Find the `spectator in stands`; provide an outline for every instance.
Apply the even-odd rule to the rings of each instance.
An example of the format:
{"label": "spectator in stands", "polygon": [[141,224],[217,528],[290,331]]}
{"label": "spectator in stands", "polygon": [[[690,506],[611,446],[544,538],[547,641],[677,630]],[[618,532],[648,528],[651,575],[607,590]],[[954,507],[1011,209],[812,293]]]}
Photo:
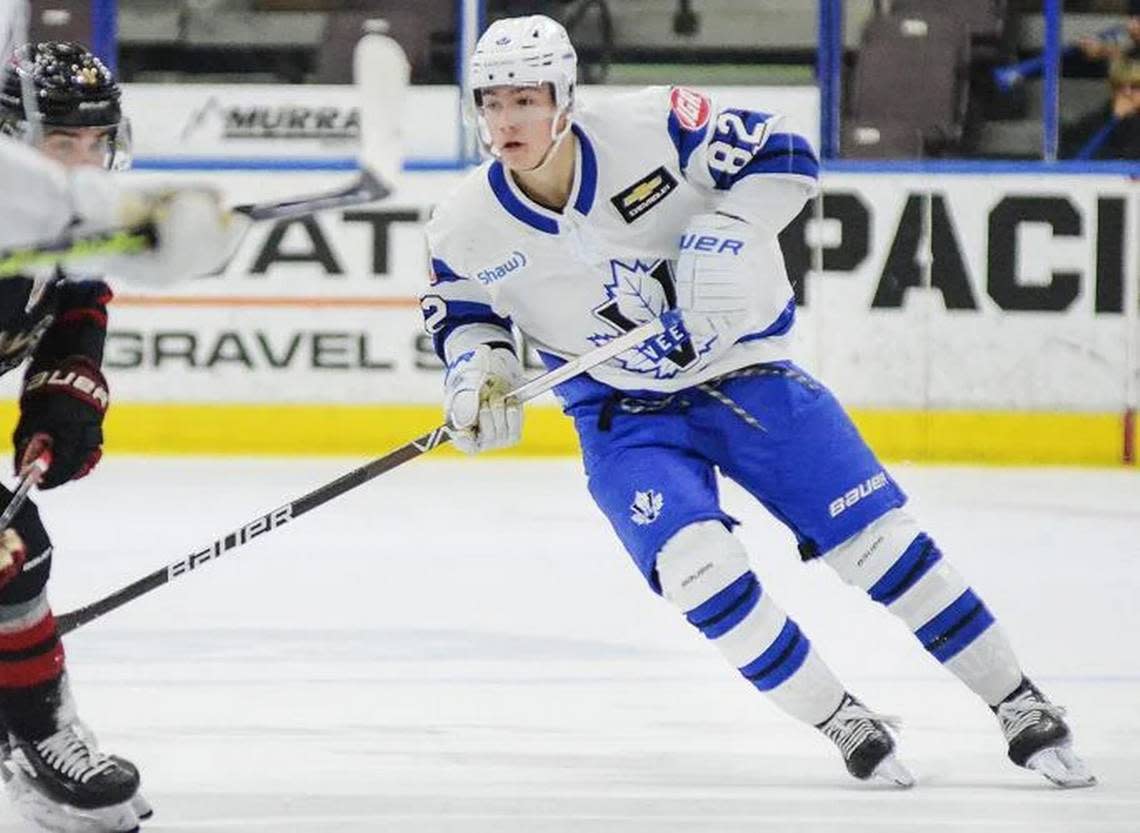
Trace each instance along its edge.
{"label": "spectator in stands", "polygon": [[1087,60],[1112,62],[1122,58],[1140,58],[1140,15],[1134,15],[1128,19],[1119,37],[1089,37],[1081,38],[1078,42],[1079,49]]}
{"label": "spectator in stands", "polygon": [[1104,107],[1091,113],[1065,129],[1062,144],[1062,156],[1066,158],[1087,159],[1140,159],[1140,60],[1120,56],[1112,63],[1109,74],[1111,97]]}

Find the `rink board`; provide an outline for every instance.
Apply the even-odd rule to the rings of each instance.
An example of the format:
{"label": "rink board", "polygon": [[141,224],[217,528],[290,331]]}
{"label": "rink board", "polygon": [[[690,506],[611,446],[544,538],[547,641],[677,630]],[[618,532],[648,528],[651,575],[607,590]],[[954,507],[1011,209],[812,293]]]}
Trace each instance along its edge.
{"label": "rink board", "polygon": [[[106,446],[112,453],[234,455],[278,455],[301,454],[379,456],[437,427],[443,421],[438,405],[354,405],[117,403],[108,415],[105,428]],[[1085,465],[1112,465],[1122,462],[1123,415],[1108,413],[1071,413],[872,410],[852,407],[851,414],[863,435],[880,456],[888,460],[1005,464],[1030,463]],[[578,447],[572,423],[553,405],[528,407],[523,444],[492,456],[556,456],[576,454]],[[0,418],[14,425],[17,415],[14,403],[3,403]],[[457,453],[445,446],[435,454]]]}
{"label": "rink board", "polygon": [[[822,203],[809,205],[781,239],[800,301],[795,349],[799,361],[831,386],[854,412],[875,448],[889,458],[1112,464],[1126,456],[1126,410],[1136,396],[1137,187],[1124,176],[941,176],[826,174]],[[458,183],[462,173],[405,172],[392,199],[370,206],[325,214],[312,220],[253,228],[224,272],[157,293],[122,288],[114,305],[106,359],[116,402],[108,429],[119,450],[168,452],[333,453],[380,451],[438,423],[440,365],[421,327],[417,296],[425,286],[423,227],[433,205]],[[339,184],[351,173],[194,172],[136,174],[150,179],[209,178],[237,202],[286,196]],[[521,453],[568,453],[575,447],[568,423],[535,407]]]}
{"label": "rink board", "polygon": [[[823,198],[808,206],[781,238],[799,304],[795,357],[837,392],[878,452],[890,458],[1110,464],[1133,456],[1129,441],[1138,385],[1138,199],[1136,181],[1120,175],[1043,174],[1037,171],[946,174],[826,172]],[[424,224],[432,209],[465,174],[455,168],[461,141],[456,92],[452,87],[414,87],[399,117],[407,165],[392,198],[370,206],[326,213],[310,221],[254,228],[224,272],[157,294],[123,289],[114,307],[106,360],[116,400],[107,431],[119,449],[158,452],[369,453],[382,451],[439,424],[440,365],[420,324],[417,296],[425,289]],[[130,85],[125,98],[135,117],[137,151],[150,179],[210,179],[236,203],[279,198],[339,185],[351,177],[360,126],[353,88],[195,85],[172,97],[165,86]],[[713,89],[718,99],[785,114],[787,128],[818,136],[818,94],[813,88]],[[549,397],[531,407],[522,454],[572,453],[573,430]],[[621,89],[585,87],[581,99],[622,94]]]}

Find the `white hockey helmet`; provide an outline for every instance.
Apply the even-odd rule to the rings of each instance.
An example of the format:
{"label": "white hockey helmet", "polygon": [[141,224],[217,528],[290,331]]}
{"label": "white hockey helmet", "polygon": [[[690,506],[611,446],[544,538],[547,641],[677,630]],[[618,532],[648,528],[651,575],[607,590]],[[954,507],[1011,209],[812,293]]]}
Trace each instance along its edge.
{"label": "white hockey helmet", "polygon": [[562,113],[572,108],[577,78],[577,56],[566,30],[560,23],[544,15],[531,15],[498,20],[491,24],[479,39],[471,58],[470,85],[475,105],[479,107],[482,89],[501,85],[528,86],[549,83],[553,86],[555,106]]}

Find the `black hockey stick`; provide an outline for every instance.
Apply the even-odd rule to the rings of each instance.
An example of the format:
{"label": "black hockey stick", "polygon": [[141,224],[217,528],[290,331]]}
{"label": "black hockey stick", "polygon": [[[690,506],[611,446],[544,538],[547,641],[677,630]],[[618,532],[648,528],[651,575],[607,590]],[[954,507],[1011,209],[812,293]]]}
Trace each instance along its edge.
{"label": "black hockey stick", "polygon": [[[255,519],[181,559],[161,568],[98,600],[57,617],[59,634],[65,634],[217,558],[263,534],[275,530],[300,516],[377,477],[450,441],[450,428],[442,425],[385,455]],[[521,402],[525,402],[590,369],[628,350],[636,348],[663,334],[675,346],[677,335],[674,331],[681,321],[677,312],[667,311],[662,317],[648,322],[520,386],[507,396]],[[655,353],[667,352],[672,346],[660,345],[650,349]]]}
{"label": "black hockey stick", "polygon": [[387,197],[392,191],[380,178],[366,167],[356,181],[341,189],[279,201],[235,206],[231,211],[249,216],[253,221],[283,220],[306,216],[319,211],[353,206],[378,201]]}
{"label": "black hockey stick", "polygon": [[31,463],[20,479],[16,489],[0,517],[0,533],[8,528],[27,499],[27,495],[31,488],[39,482],[50,465],[51,457],[50,452],[44,452]]}

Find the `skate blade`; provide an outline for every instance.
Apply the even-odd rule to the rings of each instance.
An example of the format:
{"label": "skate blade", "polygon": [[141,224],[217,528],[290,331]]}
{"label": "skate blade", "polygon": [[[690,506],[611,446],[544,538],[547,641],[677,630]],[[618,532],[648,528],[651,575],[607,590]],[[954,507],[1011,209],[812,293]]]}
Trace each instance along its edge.
{"label": "skate blade", "polygon": [[1027,760],[1026,767],[1039,773],[1055,785],[1064,788],[1079,788],[1093,786],[1098,782],[1085,763],[1066,745],[1044,749],[1036,753]]}
{"label": "skate blade", "polygon": [[881,779],[901,788],[908,789],[914,786],[915,778],[910,772],[894,755],[890,754],[880,762],[872,772],[871,777]]}
{"label": "skate blade", "polygon": [[139,817],[130,802],[97,809],[82,809],[55,802],[45,797],[18,775],[5,783],[6,790],[17,812],[25,819],[40,828],[55,833],[137,833],[139,829]]}

